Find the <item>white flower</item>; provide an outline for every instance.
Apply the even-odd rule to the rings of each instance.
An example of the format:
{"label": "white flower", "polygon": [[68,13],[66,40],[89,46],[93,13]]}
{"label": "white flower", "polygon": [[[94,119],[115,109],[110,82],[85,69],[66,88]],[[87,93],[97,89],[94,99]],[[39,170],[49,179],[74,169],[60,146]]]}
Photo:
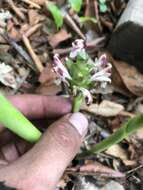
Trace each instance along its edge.
{"label": "white flower", "polygon": [[71,79],[71,77],[68,71],[64,65],[59,58],[59,56],[60,55],[56,54],[54,56],[53,68],[55,72],[61,81],[66,82],[67,82],[67,79]]}
{"label": "white flower", "polygon": [[[59,58],[58,54],[54,55],[54,59],[53,66],[54,70],[57,74],[58,78],[63,82],[68,85],[69,89],[69,91],[74,97],[78,96],[78,94],[83,94],[81,95],[85,98],[87,105],[91,104],[93,100],[92,95],[92,94],[97,92],[95,91],[100,88],[101,89],[105,88],[107,84],[111,82],[111,70],[112,66],[108,61],[106,55],[107,54],[104,54],[98,58],[95,59],[95,62],[91,59],[90,58],[86,52],[85,47],[84,40],[76,40],[76,41],[72,43],[73,48],[71,52],[69,57],[65,58],[66,62],[71,60],[72,67],[68,66],[68,70],[66,67]],[[84,73],[87,73],[87,76],[84,76]],[[81,75],[83,77],[78,77]],[[72,68],[69,72],[69,69]],[[73,72],[75,73],[70,73]]]}
{"label": "white flower", "polygon": [[86,54],[84,40],[80,39],[76,39],[78,40],[75,40],[72,44],[73,49],[72,50],[69,57],[73,59],[77,57],[78,54],[85,55]]}
{"label": "white flower", "polygon": [[111,76],[111,70],[112,66],[107,60],[106,54],[104,54],[98,59],[96,58],[95,62],[95,66],[93,70],[93,74],[94,73],[91,78],[91,81],[100,82],[101,82],[101,87],[104,87],[105,88],[108,81],[110,84],[111,80],[110,78]]}
{"label": "white flower", "polygon": [[88,90],[84,88],[80,88],[80,90],[82,93],[86,100],[87,105],[90,105],[93,101],[92,95],[89,90]]}
{"label": "white flower", "polygon": [[73,95],[75,96],[80,92],[81,92],[83,96],[86,100],[87,105],[90,105],[93,101],[92,95],[89,90],[88,90],[85,88],[80,87],[76,86],[73,86]]}

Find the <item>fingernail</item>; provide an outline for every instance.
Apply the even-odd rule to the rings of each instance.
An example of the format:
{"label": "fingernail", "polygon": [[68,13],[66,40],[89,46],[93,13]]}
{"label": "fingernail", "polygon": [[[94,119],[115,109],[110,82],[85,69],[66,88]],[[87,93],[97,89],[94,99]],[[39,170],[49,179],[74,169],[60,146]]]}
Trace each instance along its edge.
{"label": "fingernail", "polygon": [[72,114],[72,115],[69,120],[69,121],[72,125],[78,132],[82,137],[85,137],[86,133],[87,135],[88,127],[88,122],[86,118],[83,114],[79,113],[76,113]]}

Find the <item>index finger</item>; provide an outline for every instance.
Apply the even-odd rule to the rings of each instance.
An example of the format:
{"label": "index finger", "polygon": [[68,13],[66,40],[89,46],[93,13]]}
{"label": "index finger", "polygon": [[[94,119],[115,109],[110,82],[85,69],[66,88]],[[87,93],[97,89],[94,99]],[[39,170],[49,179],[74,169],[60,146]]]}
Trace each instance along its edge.
{"label": "index finger", "polygon": [[25,116],[31,119],[36,119],[46,117],[58,117],[68,113],[71,111],[71,104],[69,100],[62,97],[56,96],[52,96],[34,95],[15,95],[17,96],[12,96],[8,97],[8,98],[14,106],[18,108]]}

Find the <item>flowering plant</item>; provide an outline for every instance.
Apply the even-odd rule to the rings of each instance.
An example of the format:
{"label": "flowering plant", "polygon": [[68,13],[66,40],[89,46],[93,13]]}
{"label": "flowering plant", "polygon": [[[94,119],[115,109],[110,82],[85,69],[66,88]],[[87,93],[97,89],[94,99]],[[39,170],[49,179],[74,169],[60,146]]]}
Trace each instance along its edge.
{"label": "flowering plant", "polygon": [[84,40],[80,39],[79,39],[72,43],[72,50],[69,55],[70,56],[65,58],[64,64],[60,59],[58,54],[54,54],[53,68],[56,73],[59,80],[65,84],[68,88],[68,93],[74,97],[73,112],[78,112],[80,109],[81,104],[84,99],[88,105],[92,103],[93,99],[91,94],[96,93],[96,88],[105,88],[107,84],[111,82],[111,71],[112,65],[107,61],[106,54],[104,54],[98,59],[97,57],[94,62],[89,56],[87,52],[86,52]]}

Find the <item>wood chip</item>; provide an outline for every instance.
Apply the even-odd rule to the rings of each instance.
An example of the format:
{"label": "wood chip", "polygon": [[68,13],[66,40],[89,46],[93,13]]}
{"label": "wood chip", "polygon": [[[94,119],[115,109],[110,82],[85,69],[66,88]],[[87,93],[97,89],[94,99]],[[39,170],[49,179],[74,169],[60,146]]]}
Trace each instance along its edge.
{"label": "wood chip", "polygon": [[25,20],[25,16],[22,11],[18,8],[12,0],[6,0],[8,4],[9,4],[12,9],[20,19],[24,21]]}
{"label": "wood chip", "polygon": [[40,9],[41,9],[41,6],[34,2],[30,0],[21,0],[24,2],[30,5],[35,8]]}
{"label": "wood chip", "polygon": [[32,47],[28,38],[24,35],[23,34],[22,38],[25,45],[33,60],[39,72],[42,72],[44,68],[38,56],[37,56],[32,48]]}

